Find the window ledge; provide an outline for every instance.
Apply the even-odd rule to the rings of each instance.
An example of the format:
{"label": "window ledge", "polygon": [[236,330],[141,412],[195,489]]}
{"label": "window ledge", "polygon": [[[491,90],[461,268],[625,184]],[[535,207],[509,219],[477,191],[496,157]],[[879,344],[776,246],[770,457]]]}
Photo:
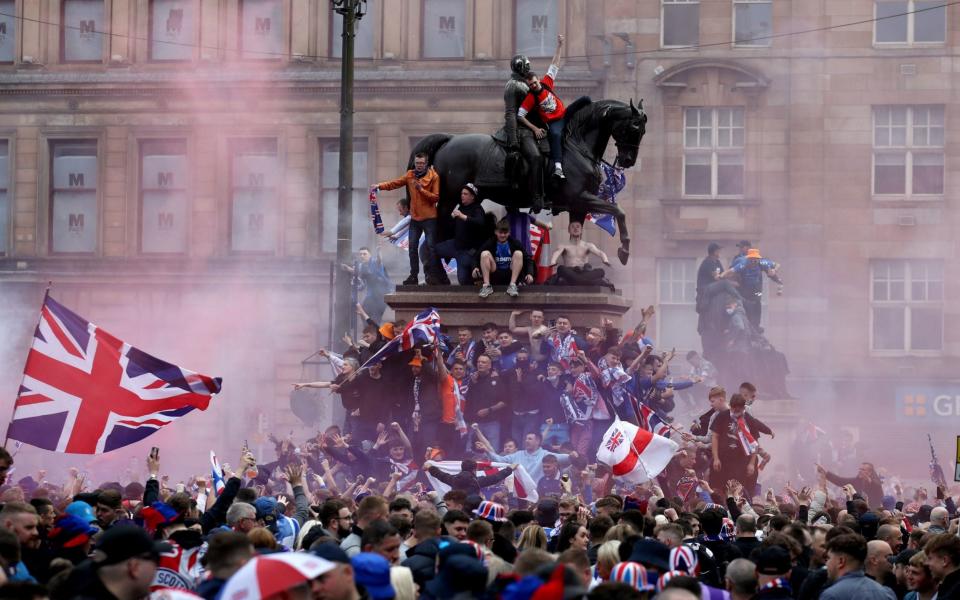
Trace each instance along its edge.
{"label": "window ledge", "polygon": [[920,49],[941,50],[946,47],[946,42],[941,42],[874,42],[872,47],[876,50],[913,50]]}
{"label": "window ledge", "polygon": [[872,201],[877,204],[886,207],[895,208],[899,207],[906,208],[913,208],[918,206],[941,205],[945,203],[945,198],[943,195],[913,196],[909,197],[900,195],[882,195],[872,194]]}
{"label": "window ledge", "polygon": [[706,197],[701,197],[696,197],[664,198],[660,199],[660,203],[665,206],[715,206],[719,207],[738,206],[757,206],[761,204],[760,199],[756,198]]}
{"label": "window ledge", "polygon": [[871,350],[869,354],[870,358],[941,358],[945,355],[943,351],[899,351],[893,350],[891,351]]}

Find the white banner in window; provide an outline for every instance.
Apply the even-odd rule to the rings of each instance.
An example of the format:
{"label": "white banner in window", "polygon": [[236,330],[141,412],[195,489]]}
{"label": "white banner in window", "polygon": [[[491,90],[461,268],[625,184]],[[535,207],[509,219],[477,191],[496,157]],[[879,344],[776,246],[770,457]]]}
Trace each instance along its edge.
{"label": "white banner in window", "polygon": [[195,41],[196,24],[195,0],[154,0],[151,6],[151,60],[189,60],[193,55],[193,45]]}
{"label": "white banner in window", "polygon": [[58,190],[97,190],[97,156],[55,156],[53,163],[53,189]]}
{"label": "white banner in window", "polygon": [[102,33],[105,29],[103,0],[63,0],[64,30],[64,55],[67,61],[94,61],[101,60],[103,55],[103,37]]}
{"label": "white banner in window", "polygon": [[77,253],[82,252],[87,253],[96,251],[97,220],[96,193],[92,191],[75,192],[67,191],[58,191],[54,193],[51,230],[53,252]]}
{"label": "white banner in window", "polygon": [[143,157],[142,176],[142,190],[184,190],[187,186],[187,157],[183,155],[152,155]]}
{"label": "white banner in window", "polygon": [[187,233],[187,196],[185,192],[171,191],[145,191],[143,194],[141,250],[146,253],[181,253],[186,251]]}
{"label": "white banner in window", "polygon": [[242,5],[242,14],[241,45],[244,58],[259,59],[279,59],[284,58],[284,35],[283,6],[282,0],[243,0]]}
{"label": "white banner in window", "polygon": [[13,62],[15,57],[15,33],[16,29],[15,8],[15,0],[0,0],[0,62]]}
{"label": "white banner in window", "polygon": [[424,0],[424,38],[423,42],[424,56],[428,58],[459,57],[464,57],[464,39],[466,12],[465,0]]}
{"label": "white banner in window", "polygon": [[235,189],[233,199],[233,210],[231,227],[232,249],[236,251],[251,252],[272,252],[275,248],[277,222],[276,213],[276,200],[272,196],[274,190]]}

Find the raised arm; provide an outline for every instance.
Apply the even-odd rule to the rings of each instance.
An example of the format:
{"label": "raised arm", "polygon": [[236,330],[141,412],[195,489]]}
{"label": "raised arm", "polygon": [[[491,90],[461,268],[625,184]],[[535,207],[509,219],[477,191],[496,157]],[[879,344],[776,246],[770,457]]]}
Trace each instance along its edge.
{"label": "raised arm", "polygon": [[557,44],[556,49],[551,61],[551,64],[555,65],[559,68],[561,65],[561,59],[562,49],[564,38],[562,34],[557,36]]}
{"label": "raised arm", "polygon": [[516,323],[517,318],[523,311],[516,311],[511,311],[511,312],[508,318],[508,328],[512,334],[516,335],[527,334],[530,332],[530,328],[525,326],[517,326]]}

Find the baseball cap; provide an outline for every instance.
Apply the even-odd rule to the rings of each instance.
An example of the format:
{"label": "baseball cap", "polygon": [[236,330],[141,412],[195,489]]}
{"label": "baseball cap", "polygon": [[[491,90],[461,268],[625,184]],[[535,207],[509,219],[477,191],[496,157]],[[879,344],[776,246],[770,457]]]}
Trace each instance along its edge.
{"label": "baseball cap", "polygon": [[88,523],[93,522],[97,520],[92,506],[86,502],[77,500],[68,504],[65,510],[65,513],[79,517]]}
{"label": "baseball cap", "polygon": [[92,526],[83,518],[69,514],[65,514],[58,517],[49,532],[47,537],[55,548],[71,548],[81,546],[89,540],[100,530]]}
{"label": "baseball cap", "polygon": [[761,550],[757,558],[756,564],[758,573],[763,575],[774,576],[784,575],[792,569],[792,562],[789,552],[785,549],[779,546],[771,546]]}
{"label": "baseball cap", "polygon": [[372,553],[358,553],[351,561],[354,572],[354,579],[357,584],[362,585],[371,598],[375,600],[382,599],[392,599],[395,595],[390,578],[390,565],[386,558],[378,554]]}
{"label": "baseball cap", "polygon": [[333,542],[325,542],[311,548],[312,553],[331,562],[345,564],[351,564],[351,560],[346,553],[339,545]]}
{"label": "baseball cap", "polygon": [[158,560],[161,553],[173,551],[171,544],[154,541],[144,529],[130,525],[121,525],[110,528],[102,534],[92,555],[92,559],[95,566],[102,566],[120,563],[131,558],[140,557]]}
{"label": "baseball cap", "polygon": [[738,248],[750,248],[752,245],[750,241],[746,240],[741,240],[737,245]]}

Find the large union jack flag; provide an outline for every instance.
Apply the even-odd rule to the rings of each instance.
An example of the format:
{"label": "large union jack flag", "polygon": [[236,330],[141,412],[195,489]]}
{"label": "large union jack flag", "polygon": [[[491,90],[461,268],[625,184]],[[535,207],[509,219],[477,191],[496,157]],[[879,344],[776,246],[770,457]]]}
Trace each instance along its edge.
{"label": "large union jack flag", "polygon": [[7,437],[47,450],[79,454],[97,454],[107,452],[139,441],[195,409],[205,410],[212,396],[221,390],[221,380],[192,372],[154,357],[120,340],[46,296],[28,358]]}
{"label": "large union jack flag", "polygon": [[418,346],[434,344],[439,337],[441,324],[440,317],[436,309],[431,308],[420,313],[411,321],[405,327],[400,334],[393,338],[363,364],[360,368],[365,368],[384,361],[389,357],[414,348]]}

